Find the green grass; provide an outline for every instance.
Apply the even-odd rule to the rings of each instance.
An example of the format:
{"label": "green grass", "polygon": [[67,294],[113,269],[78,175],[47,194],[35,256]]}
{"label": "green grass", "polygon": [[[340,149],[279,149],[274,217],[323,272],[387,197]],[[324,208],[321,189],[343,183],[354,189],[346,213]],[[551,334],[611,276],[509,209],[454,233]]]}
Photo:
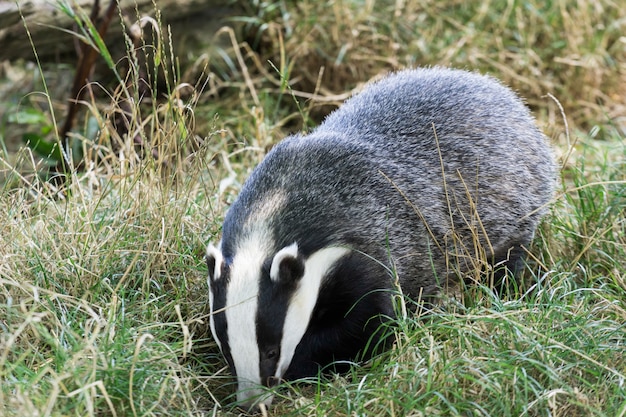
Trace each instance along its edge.
{"label": "green grass", "polygon": [[[307,2],[248,3],[244,18],[232,19],[236,31],[222,30],[211,41],[223,46],[212,49],[206,72],[195,72],[205,61],[179,62],[163,30],[160,61],[150,61],[167,79],[165,91],[156,91],[154,78],[149,84],[150,101],[132,106],[130,124],[151,147],[146,153],[118,134],[110,122],[121,103],[109,100],[103,90],[139,103],[137,64],[127,73],[133,89],[92,84],[75,138],[84,150],[85,170],[72,170],[70,186],[60,188],[35,176],[44,163],[27,149],[14,150],[11,135],[33,126],[16,123],[9,115],[34,110],[37,123],[54,126],[63,107],[54,67],[41,66],[51,95],[28,93],[43,90],[42,78],[29,84],[29,90],[11,92],[19,99],[2,103],[7,116],[0,120],[0,296],[0,416],[232,415],[233,381],[208,330],[206,274],[203,258],[205,243],[218,240],[224,213],[248,174],[273,144],[289,133],[311,127],[361,83],[388,70],[413,65],[448,65],[488,72],[515,88],[528,100],[563,163],[562,186],[534,241],[521,295],[495,295],[481,286],[470,288],[461,301],[449,300],[428,316],[404,318],[395,323],[395,348],[343,375],[279,387],[272,411],[275,415],[356,416],[626,416],[626,187],[625,96],[626,52],[623,41],[626,11],[613,2],[467,2],[458,0],[413,2],[357,1]],[[545,94],[552,94],[562,104],[569,131],[557,104]]]}

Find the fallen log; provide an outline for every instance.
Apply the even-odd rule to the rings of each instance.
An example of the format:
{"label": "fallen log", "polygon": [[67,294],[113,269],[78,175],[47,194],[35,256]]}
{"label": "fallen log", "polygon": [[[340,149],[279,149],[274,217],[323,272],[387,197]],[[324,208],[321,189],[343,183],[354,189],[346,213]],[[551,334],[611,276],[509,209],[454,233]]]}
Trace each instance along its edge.
{"label": "fallen log", "polygon": [[[20,0],[16,3],[12,0],[0,0],[0,61],[22,58],[32,60],[34,56],[33,44],[39,57],[45,59],[76,52],[76,40],[68,31],[74,31],[74,20],[59,8],[58,2],[51,0]],[[122,26],[120,22],[120,15],[125,16],[133,24],[139,17],[156,15],[154,2],[159,9],[164,23],[172,26],[173,32],[180,34],[189,31],[211,31],[204,26],[214,26],[232,11],[233,0],[118,0],[118,10],[104,40],[114,42],[122,36]],[[81,8],[88,16],[92,8],[94,0],[64,0],[74,10]]]}

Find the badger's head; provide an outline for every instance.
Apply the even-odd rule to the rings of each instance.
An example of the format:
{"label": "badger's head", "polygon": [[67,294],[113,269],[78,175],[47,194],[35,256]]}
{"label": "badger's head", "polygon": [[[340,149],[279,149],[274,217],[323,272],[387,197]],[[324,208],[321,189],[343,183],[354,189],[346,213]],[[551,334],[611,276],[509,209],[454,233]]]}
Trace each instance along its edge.
{"label": "badger's head", "polygon": [[208,245],[206,257],[209,273],[208,279],[211,331],[238,382],[237,402],[242,408],[256,409],[261,402],[268,407],[273,397],[263,388],[275,386],[285,374],[290,365],[297,347],[306,331],[317,300],[322,280],[335,263],[349,251],[345,248],[339,247],[324,248],[305,258],[300,254],[296,242],[270,254],[257,242],[239,246],[232,258],[225,257],[219,248]]}

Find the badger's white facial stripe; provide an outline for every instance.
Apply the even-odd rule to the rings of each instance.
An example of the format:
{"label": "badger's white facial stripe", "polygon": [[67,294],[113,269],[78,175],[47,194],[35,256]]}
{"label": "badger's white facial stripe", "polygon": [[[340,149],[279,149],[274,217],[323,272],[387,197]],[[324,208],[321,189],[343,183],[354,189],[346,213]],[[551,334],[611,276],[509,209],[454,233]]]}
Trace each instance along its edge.
{"label": "badger's white facial stripe", "polygon": [[258,384],[254,384],[246,382],[240,382],[238,386],[237,398],[237,402],[239,406],[245,409],[251,409],[251,407],[262,402],[267,407],[271,404],[273,397],[271,393],[264,389],[260,389]]}
{"label": "badger's white facial stripe", "polygon": [[314,308],[316,304],[321,284],[324,277],[333,267],[336,262],[348,253],[349,249],[342,247],[328,247],[320,250],[309,256],[305,263],[304,275],[301,279],[299,285],[290,302],[283,328],[283,337],[281,343],[281,352],[275,377],[281,378],[289,367],[297,346],[301,340],[308,326]]}
{"label": "badger's white facial stripe", "polygon": [[230,349],[239,385],[238,399],[242,401],[259,393],[249,388],[253,385],[257,386],[261,384],[259,365],[260,357],[257,341],[256,326],[256,316],[258,304],[260,266],[265,261],[266,251],[258,245],[259,240],[251,239],[250,243],[239,248],[232,262],[226,300],[225,314],[228,325],[227,332]]}
{"label": "badger's white facial stripe", "polygon": [[209,318],[210,324],[210,329],[214,339],[217,343],[220,350],[223,350],[221,342],[217,336],[215,325],[214,315],[213,315],[215,303],[214,296],[211,283],[212,279],[216,280],[220,279],[223,260],[223,256],[220,250],[211,244],[208,244],[206,252],[207,259],[213,258],[214,262],[213,271],[209,271],[209,274],[207,278],[207,282],[209,290],[209,305],[211,314]]}
{"label": "badger's white facial stripe", "polygon": [[[220,250],[218,249],[210,243],[207,247],[206,252],[207,259],[212,258],[214,259],[214,264],[213,271],[209,271],[209,275],[208,280],[212,279],[216,280],[220,279],[221,274],[221,270],[223,262],[223,256]],[[209,284],[210,287],[210,281]]]}
{"label": "badger's white facial stripe", "polygon": [[284,248],[277,252],[273,259],[270,270],[270,277],[274,282],[278,281],[279,277],[279,273],[280,265],[283,259],[290,257],[297,258],[298,254],[298,248],[297,243],[293,243],[293,244]]}
{"label": "badger's white facial stripe", "polygon": [[215,305],[213,292],[211,289],[211,285],[209,282],[209,303],[210,311],[211,313],[209,318],[210,324],[210,328],[213,338],[216,342],[217,343],[220,350],[221,351],[223,351],[222,345],[217,335],[215,324],[214,315],[214,305]]}
{"label": "badger's white facial stripe", "polygon": [[255,201],[255,205],[253,210],[251,210],[250,214],[245,220],[245,227],[249,227],[254,228],[267,223],[268,219],[271,219],[275,217],[276,213],[279,213],[286,204],[288,200],[288,196],[285,190],[274,190],[271,192],[267,192],[263,199]]}

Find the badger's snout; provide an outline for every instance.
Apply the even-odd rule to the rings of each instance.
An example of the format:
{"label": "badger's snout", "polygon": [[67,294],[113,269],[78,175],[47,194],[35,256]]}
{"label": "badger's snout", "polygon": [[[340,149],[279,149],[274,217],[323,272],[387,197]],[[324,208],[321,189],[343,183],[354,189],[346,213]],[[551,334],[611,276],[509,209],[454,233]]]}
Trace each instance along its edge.
{"label": "badger's snout", "polygon": [[237,394],[237,406],[249,413],[261,413],[261,403],[267,409],[271,404],[273,399],[273,395],[265,390],[250,386],[247,384],[241,384],[240,382]]}

